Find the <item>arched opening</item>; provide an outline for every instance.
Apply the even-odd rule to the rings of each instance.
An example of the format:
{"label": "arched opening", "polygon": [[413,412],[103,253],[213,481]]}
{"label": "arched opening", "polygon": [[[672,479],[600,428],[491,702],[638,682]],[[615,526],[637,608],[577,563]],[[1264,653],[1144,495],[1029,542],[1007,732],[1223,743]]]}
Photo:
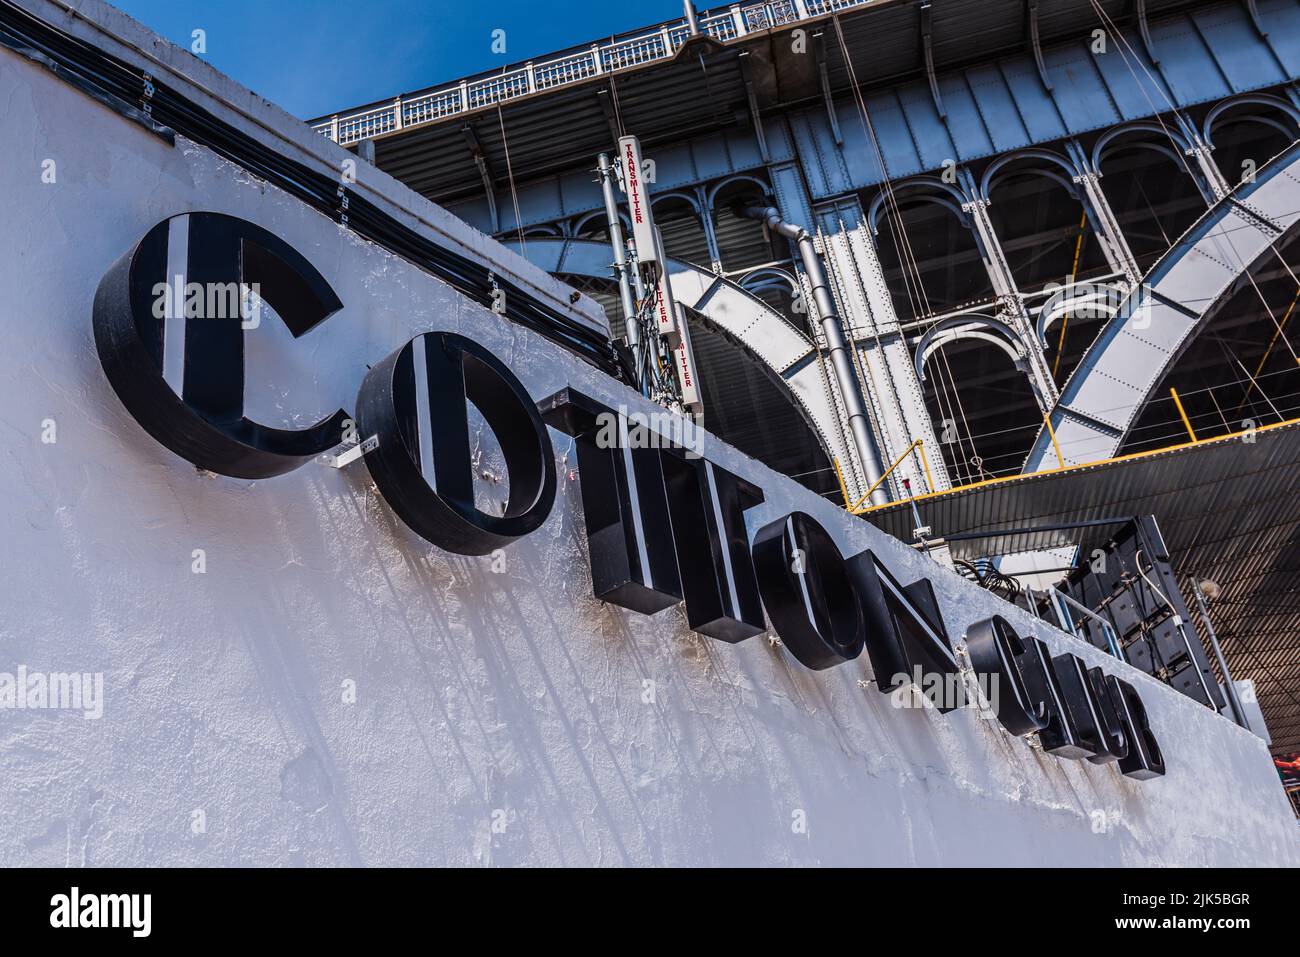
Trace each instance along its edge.
{"label": "arched opening", "polygon": [[[589,213],[577,219],[572,228],[572,235],[575,239],[609,242],[609,228],[607,214],[603,211]],[[625,238],[631,235],[631,225],[627,215],[620,211],[619,218]]]}
{"label": "arched opening", "polygon": [[524,238],[555,238],[563,236],[561,230],[557,225],[551,224],[543,224],[526,228],[523,233]]}
{"label": "arched opening", "polygon": [[[1044,353],[1055,383],[1059,388],[1067,381],[1107,321],[1114,315],[1116,303],[1122,300],[1122,287],[1086,283],[1069,288],[1064,296],[1049,298],[1042,307],[1050,312],[1049,321],[1044,324]],[[1081,294],[1077,298],[1073,294],[1076,290]]]}
{"label": "arched opening", "polygon": [[1257,260],[1223,299],[1163,379],[1139,415],[1119,451],[1123,453],[1148,450],[1188,441],[1190,436],[1169,390],[1175,389],[1197,437],[1203,439],[1300,417],[1300,287],[1295,278],[1300,272],[1300,236],[1292,235]]}
{"label": "arched opening", "polygon": [[878,200],[875,206],[876,250],[896,314],[903,318],[941,314],[973,303],[988,301],[994,297],[994,290],[975,235],[953,196],[923,186],[910,188],[895,187],[896,203]]}
{"label": "arched opening", "polygon": [[945,463],[956,485],[1018,473],[1042,424],[1042,416],[1027,375],[1006,350],[983,338],[958,338],[945,341],[927,356],[925,363],[924,397]]}
{"label": "arched opening", "polygon": [[1026,157],[1000,169],[988,185],[989,212],[993,227],[1018,288],[1026,292],[1042,289],[1049,284],[1099,276],[1109,273],[1111,269],[1089,219],[1079,190],[1070,180],[1066,169],[1037,157]]}
{"label": "arched opening", "polygon": [[697,204],[693,198],[682,194],[672,193],[653,199],[652,204],[655,225],[659,228],[667,256],[710,270],[712,258],[707,237]]}
{"label": "arched opening", "polygon": [[1168,250],[1175,240],[1205,212],[1208,205],[1196,179],[1195,163],[1167,138],[1145,129],[1135,129],[1120,134],[1107,141],[1098,155],[1102,190],[1140,270],[1144,273]]}
{"label": "arched opening", "polygon": [[1230,184],[1236,184],[1251,175],[1300,137],[1300,127],[1295,109],[1283,101],[1274,104],[1269,96],[1224,102],[1211,110],[1206,119],[1205,136],[1213,148],[1212,156],[1220,171]]}
{"label": "arched opening", "polygon": [[757,196],[770,196],[770,191],[764,184],[750,177],[737,177],[720,183],[711,193],[711,211],[723,274],[732,279],[742,271],[777,262],[788,262],[790,258],[789,244],[785,240],[768,235],[762,223],[736,214],[731,205],[738,200],[751,200]]}

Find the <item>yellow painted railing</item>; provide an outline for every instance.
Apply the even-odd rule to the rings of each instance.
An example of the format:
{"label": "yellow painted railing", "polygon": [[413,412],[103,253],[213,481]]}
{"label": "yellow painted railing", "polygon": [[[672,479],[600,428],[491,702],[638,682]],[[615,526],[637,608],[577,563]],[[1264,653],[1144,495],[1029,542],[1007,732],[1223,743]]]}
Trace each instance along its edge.
{"label": "yellow painted railing", "polygon": [[[1034,473],[1022,473],[982,480],[941,491],[915,496],[901,501],[847,510],[859,515],[895,506],[908,501],[922,501],[988,486],[1032,478],[1036,475],[1057,474],[1142,458],[1193,447],[1199,447],[1221,442],[1236,440],[1248,435],[1253,436],[1300,424],[1300,416],[1269,425],[1259,426],[1206,439],[1197,439],[1152,450],[1137,452],[1066,466],[1060,465],[1056,468]],[[1057,446],[1058,461],[1063,461]],[[1051,436],[1056,447],[1054,430]],[[843,493],[847,504],[847,491]],[[841,475],[841,486],[843,491],[843,479]],[[840,467],[836,461],[837,472]]]}
{"label": "yellow painted railing", "polygon": [[857,502],[850,506],[847,488],[838,458],[833,458],[845,508],[853,514],[861,514],[867,510],[861,506],[911,454],[914,450],[919,451],[930,495],[935,492],[933,478],[925,451],[923,440],[917,438],[893,463],[889,468],[861,497]]}

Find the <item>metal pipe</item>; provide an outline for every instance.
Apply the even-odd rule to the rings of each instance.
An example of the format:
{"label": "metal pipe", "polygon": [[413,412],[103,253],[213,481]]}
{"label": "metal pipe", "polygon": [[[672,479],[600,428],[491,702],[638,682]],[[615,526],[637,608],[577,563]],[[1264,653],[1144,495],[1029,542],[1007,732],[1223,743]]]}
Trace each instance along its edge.
{"label": "metal pipe", "polygon": [[735,208],[739,215],[764,222],[768,229],[793,241],[797,244],[805,271],[812,287],[814,303],[828,347],[833,368],[842,393],[856,450],[865,472],[868,486],[875,486],[870,496],[874,505],[888,504],[890,498],[882,480],[884,468],[874,440],[860,385],[853,367],[841,320],[834,302],[826,269],[816,249],[812,235],[804,228],[786,222],[775,207],[748,205]]}
{"label": "metal pipe", "polygon": [[609,156],[602,152],[598,157],[598,169],[605,206],[610,242],[613,250],[615,267],[625,322],[625,332],[629,347],[633,355],[635,368],[640,369],[640,348],[636,309],[629,276],[630,270],[613,184],[613,169]]}
{"label": "metal pipe", "polygon": [[693,37],[700,34],[696,11],[692,0],[684,0],[684,12],[690,35]]}
{"label": "metal pipe", "polygon": [[1194,578],[1192,582],[1192,589],[1203,624],[1204,623],[1211,647],[1223,676],[1225,689],[1234,718],[1241,727],[1250,730],[1250,726],[1237,692],[1206,607],[1199,582]]}

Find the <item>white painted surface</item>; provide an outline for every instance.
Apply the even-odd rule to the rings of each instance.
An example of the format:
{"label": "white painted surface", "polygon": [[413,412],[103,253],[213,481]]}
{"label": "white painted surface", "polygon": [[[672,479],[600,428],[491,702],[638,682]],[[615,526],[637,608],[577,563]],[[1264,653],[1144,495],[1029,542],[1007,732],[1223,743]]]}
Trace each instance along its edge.
{"label": "white painted surface", "polygon": [[[249,336],[249,411],[269,424],[302,425],[351,402],[366,368],[424,329],[454,329],[491,347],[538,398],[568,384],[635,408],[638,398],[569,357],[191,143],[165,144],[9,52],[0,50],[0,290],[0,540],[4,541],[0,670],[104,672],[104,717],[92,722],[73,712],[0,710],[0,864],[606,864],[1300,864],[1296,826],[1261,740],[1141,674],[1026,617],[715,440],[704,447],[711,460],[760,482],[770,501],[750,514],[752,528],[797,507],[816,515],[848,552],[873,547],[904,581],[936,575],[945,616],[953,629],[996,611],[1137,685],[1170,766],[1165,779],[1133,783],[1110,768],[1048,758],[970,712],[901,711],[858,681],[870,676],[866,660],[816,675],[762,638],[731,647],[687,632],[680,607],[646,619],[592,600],[579,498],[566,439],[553,432],[562,478],[554,514],[541,530],[509,550],[506,570],[439,552],[401,527],[358,464],[341,470],[312,466],[260,483],[202,476],[149,438],[122,408],[100,370],[91,335],[91,299],[102,273],[160,219],[190,209],[241,215],[278,233],[322,270],[346,308],[296,343],[273,317]],[[43,159],[57,160],[58,183],[40,183]],[[41,443],[44,419],[57,421],[58,442]],[[191,573],[193,549],[206,551],[206,574]],[[342,702],[346,680],[356,681],[357,703]],[[796,812],[806,815],[807,834],[792,830]],[[420,217],[447,216],[420,203]]]}

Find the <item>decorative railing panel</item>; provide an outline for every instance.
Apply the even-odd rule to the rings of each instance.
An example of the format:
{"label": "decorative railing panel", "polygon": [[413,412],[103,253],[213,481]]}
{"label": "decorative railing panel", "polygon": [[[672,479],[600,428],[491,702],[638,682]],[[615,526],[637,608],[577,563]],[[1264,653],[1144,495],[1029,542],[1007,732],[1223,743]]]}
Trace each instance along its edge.
{"label": "decorative railing panel", "polygon": [[[660,25],[639,36],[595,44],[591,48],[494,75],[465,80],[441,89],[396,98],[392,103],[338,115],[312,125],[316,131],[344,145],[501,103],[534,93],[558,88],[606,73],[613,73],[672,58],[691,35],[685,19]],[[869,5],[879,0],[774,0],[766,3],[739,4],[699,16],[699,30],[720,42],[730,42],[748,34],[771,29],[845,9]]]}

